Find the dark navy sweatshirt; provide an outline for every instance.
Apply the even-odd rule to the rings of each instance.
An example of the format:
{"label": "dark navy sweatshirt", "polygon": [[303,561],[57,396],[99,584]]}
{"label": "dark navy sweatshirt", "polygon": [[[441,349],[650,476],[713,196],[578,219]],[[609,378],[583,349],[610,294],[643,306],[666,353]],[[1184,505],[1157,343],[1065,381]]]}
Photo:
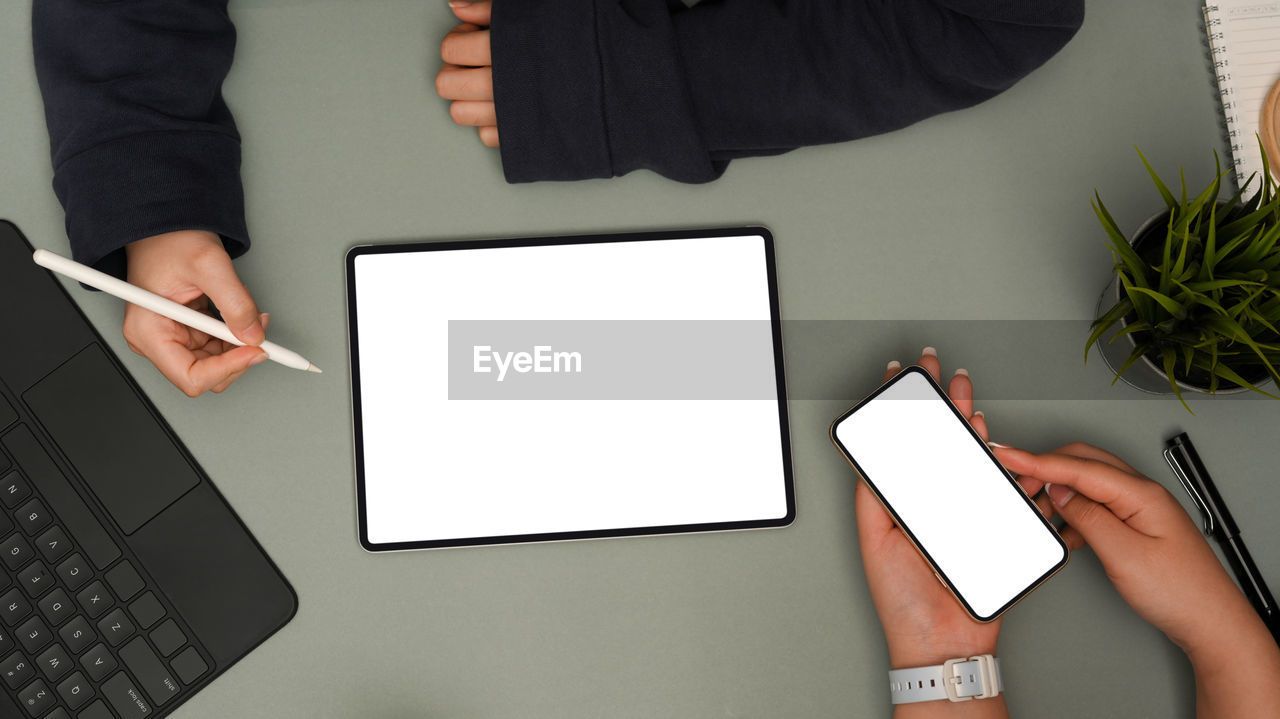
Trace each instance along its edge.
{"label": "dark navy sweatshirt", "polygon": [[[930,116],[978,104],[1009,87],[1054,55],[1074,34],[1083,20],[1083,0],[706,0],[689,9],[675,0],[499,0],[494,3],[491,36],[495,92],[504,172],[509,183],[610,177],[645,168],[682,182],[714,181],[733,158],[776,154],[804,146],[845,141],[898,129]],[[138,239],[178,229],[205,229],[219,234],[233,258],[249,248],[240,178],[240,139],[220,89],[234,57],[235,35],[225,0],[39,0],[32,5],[35,60],[51,142],[55,191],[66,212],[66,226],[75,259],[120,277],[125,273],[124,245]]]}

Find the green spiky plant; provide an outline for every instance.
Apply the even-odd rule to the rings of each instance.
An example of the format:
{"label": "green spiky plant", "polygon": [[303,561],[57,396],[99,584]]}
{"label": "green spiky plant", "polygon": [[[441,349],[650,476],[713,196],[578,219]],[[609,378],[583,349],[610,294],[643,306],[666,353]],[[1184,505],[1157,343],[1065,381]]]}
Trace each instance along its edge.
{"label": "green spiky plant", "polygon": [[1110,341],[1129,335],[1135,345],[1112,384],[1144,355],[1164,370],[1173,391],[1189,412],[1178,381],[1215,393],[1221,386],[1240,386],[1276,399],[1280,398],[1255,386],[1271,376],[1280,386],[1280,330],[1280,196],[1264,149],[1261,188],[1246,202],[1239,191],[1225,201],[1219,201],[1224,174],[1219,163],[1213,182],[1197,196],[1188,197],[1185,173],[1181,173],[1181,194],[1176,197],[1139,151],[1139,156],[1169,210],[1162,243],[1156,227],[1132,247],[1095,190],[1093,208],[1107,235],[1121,289],[1119,301],[1093,322],[1085,353],[1118,322],[1124,325]]}

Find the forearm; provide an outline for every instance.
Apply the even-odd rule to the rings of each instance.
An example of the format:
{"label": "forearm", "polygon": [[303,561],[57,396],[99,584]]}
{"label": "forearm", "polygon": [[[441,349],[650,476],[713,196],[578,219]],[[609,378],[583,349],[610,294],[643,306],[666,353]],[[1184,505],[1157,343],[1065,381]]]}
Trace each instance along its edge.
{"label": "forearm", "polygon": [[679,44],[703,137],[713,156],[729,158],[809,145],[850,140],[895,130],[937,114],[975,105],[1001,92],[1047,60],[1072,37],[1082,18],[1083,3],[1076,0],[1045,0],[1041,2],[992,2],[988,0],[900,0],[893,2],[743,0],[731,3],[703,3],[675,17]]}
{"label": "forearm", "polygon": [[221,85],[231,65],[236,36],[223,0],[141,0],[108,3],[79,0],[41,0],[33,5],[33,45],[38,80],[44,100],[54,172],[54,188],[67,213],[67,229],[76,259],[119,276],[124,274],[124,244],[138,239],[180,229],[203,229],[218,232],[233,255],[248,247],[240,177],[240,139],[230,112],[221,96]]}
{"label": "forearm", "polygon": [[1198,719],[1272,719],[1280,715],[1280,649],[1257,615],[1246,605],[1243,612],[1229,613],[1229,620],[1215,622],[1215,640],[1208,644],[1188,649],[1196,680]]}

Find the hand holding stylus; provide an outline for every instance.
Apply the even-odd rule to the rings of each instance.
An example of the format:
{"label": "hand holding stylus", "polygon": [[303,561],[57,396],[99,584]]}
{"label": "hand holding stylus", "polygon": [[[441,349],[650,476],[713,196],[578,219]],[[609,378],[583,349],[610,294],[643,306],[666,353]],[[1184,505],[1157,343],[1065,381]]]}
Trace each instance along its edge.
{"label": "hand holding stylus", "polygon": [[[266,314],[260,314],[244,286],[240,282],[217,235],[201,231],[180,231],[143,239],[127,245],[130,284],[45,250],[35,251],[35,263],[128,301],[123,331],[131,349],[151,360],[174,385],[193,397],[206,391],[221,392],[252,366],[269,359],[289,367],[320,373],[319,369],[298,354],[265,340]],[[205,312],[213,298],[227,322],[220,321]]]}

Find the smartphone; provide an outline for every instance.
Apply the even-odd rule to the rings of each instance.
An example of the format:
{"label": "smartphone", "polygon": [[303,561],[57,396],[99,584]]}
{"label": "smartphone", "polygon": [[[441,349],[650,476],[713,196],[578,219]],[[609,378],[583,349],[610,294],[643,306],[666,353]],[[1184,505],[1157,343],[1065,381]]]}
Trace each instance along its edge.
{"label": "smartphone", "polygon": [[935,572],[936,576],[975,620],[986,623],[995,619],[1067,564],[1068,547],[1023,490],[1007,472],[926,370],[914,365],[903,370],[872,394],[836,419],[831,428],[831,438]]}

